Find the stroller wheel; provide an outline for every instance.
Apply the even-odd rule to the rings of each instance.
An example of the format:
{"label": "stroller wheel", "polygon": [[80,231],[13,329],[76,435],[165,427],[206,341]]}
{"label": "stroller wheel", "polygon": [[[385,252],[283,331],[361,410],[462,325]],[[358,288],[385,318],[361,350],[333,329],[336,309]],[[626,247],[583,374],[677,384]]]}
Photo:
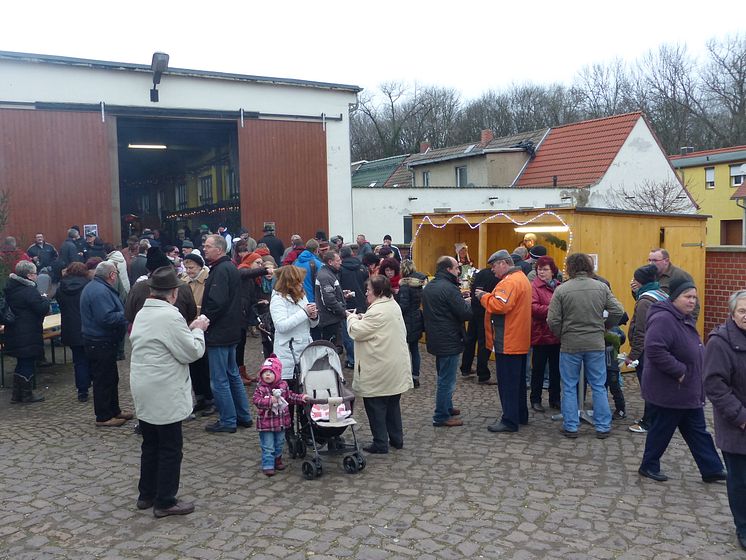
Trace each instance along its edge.
{"label": "stroller wheel", "polygon": [[365,468],[366,464],[366,460],[363,454],[359,452],[357,452],[352,455],[356,460],[358,470],[361,471]]}
{"label": "stroller wheel", "polygon": [[344,456],[343,462],[343,466],[345,471],[349,474],[353,474],[357,473],[359,469],[358,464],[356,457],[352,455]]}
{"label": "stroller wheel", "polygon": [[315,470],[315,474],[316,478],[317,478],[321,477],[323,473],[322,462],[320,458],[316,457],[313,461],[314,466]]}
{"label": "stroller wheel", "polygon": [[292,458],[299,457],[298,449],[300,441],[294,435],[289,435],[286,437],[288,449]]}
{"label": "stroller wheel", "polygon": [[315,472],[315,468],[314,464],[310,461],[304,461],[302,464],[302,473],[304,477],[308,480],[313,480],[316,476]]}
{"label": "stroller wheel", "polygon": [[294,457],[303,458],[306,456],[307,451],[307,447],[305,443],[302,438],[298,438],[295,447],[295,453]]}

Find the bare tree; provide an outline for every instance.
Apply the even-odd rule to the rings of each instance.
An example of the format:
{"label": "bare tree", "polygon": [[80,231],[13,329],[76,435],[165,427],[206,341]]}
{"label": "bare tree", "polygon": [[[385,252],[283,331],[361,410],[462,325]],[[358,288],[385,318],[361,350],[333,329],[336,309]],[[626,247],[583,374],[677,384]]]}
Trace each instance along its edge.
{"label": "bare tree", "polygon": [[707,44],[710,60],[702,71],[703,94],[706,105],[696,106],[698,115],[707,122],[709,128],[723,145],[741,145],[746,143],[746,32],[738,35],[727,37],[723,41],[710,40]]}
{"label": "bare tree", "polygon": [[658,181],[644,180],[632,187],[623,187],[613,188],[604,197],[607,207],[615,209],[663,213],[693,213],[698,201],[693,200],[684,187],[677,181]]}
{"label": "bare tree", "polygon": [[576,76],[572,90],[584,118],[598,118],[630,111],[636,109],[631,93],[631,85],[629,75],[623,60],[616,59],[606,65],[594,64],[583,68]]}

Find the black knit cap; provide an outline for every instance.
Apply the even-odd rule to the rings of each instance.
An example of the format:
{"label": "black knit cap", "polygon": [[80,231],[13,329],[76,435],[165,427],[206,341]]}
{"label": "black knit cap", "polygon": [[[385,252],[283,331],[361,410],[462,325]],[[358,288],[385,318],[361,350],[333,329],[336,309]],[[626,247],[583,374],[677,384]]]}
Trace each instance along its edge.
{"label": "black knit cap", "polygon": [[635,280],[642,285],[644,285],[656,281],[657,277],[657,268],[654,264],[650,264],[639,267],[635,270],[633,275]]}
{"label": "black knit cap", "polygon": [[150,273],[161,267],[168,266],[172,266],[171,262],[161,250],[159,247],[150,247],[147,252],[146,268]]}
{"label": "black knit cap", "polygon": [[547,250],[544,246],[536,245],[530,249],[529,254],[531,258],[536,259],[547,255]]}
{"label": "black knit cap", "polygon": [[197,263],[200,267],[204,267],[205,266],[205,262],[203,258],[198,254],[194,253],[190,253],[190,254],[184,256],[183,260],[185,261],[187,260],[191,260]]}
{"label": "black knit cap", "polygon": [[683,292],[692,288],[696,288],[694,282],[687,278],[673,278],[670,282],[669,287],[670,291],[669,298],[672,302],[678,298]]}

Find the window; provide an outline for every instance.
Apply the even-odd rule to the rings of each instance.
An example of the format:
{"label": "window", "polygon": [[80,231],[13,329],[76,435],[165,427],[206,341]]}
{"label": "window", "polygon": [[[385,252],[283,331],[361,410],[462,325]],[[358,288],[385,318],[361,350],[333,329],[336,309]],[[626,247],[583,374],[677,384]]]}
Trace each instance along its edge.
{"label": "window", "polygon": [[175,190],[176,207],[179,211],[187,208],[187,188],[186,183],[178,183]]}
{"label": "window", "polygon": [[742,185],[744,182],[744,176],[746,173],[746,164],[738,164],[734,165],[731,165],[730,168],[731,186],[736,187]]}
{"label": "window", "polygon": [[705,188],[710,189],[715,189],[715,172],[714,167],[706,167],[705,170]]}
{"label": "window", "polygon": [[145,193],[140,196],[140,210],[143,215],[149,214],[150,210],[150,197],[149,193]]}
{"label": "window", "polygon": [[461,167],[455,167],[456,177],[456,187],[467,187],[467,169],[466,165]]}
{"label": "window", "polygon": [[429,187],[430,185],[430,171],[423,171],[422,174],[422,186],[425,187]]}
{"label": "window", "polygon": [[235,171],[231,169],[228,173],[228,177],[229,197],[232,200],[238,200],[240,196],[239,188],[238,187],[238,183],[236,180]]}
{"label": "window", "polygon": [[212,176],[209,175],[207,176],[200,177],[199,181],[200,193],[200,200],[201,204],[213,204],[212,180]]}

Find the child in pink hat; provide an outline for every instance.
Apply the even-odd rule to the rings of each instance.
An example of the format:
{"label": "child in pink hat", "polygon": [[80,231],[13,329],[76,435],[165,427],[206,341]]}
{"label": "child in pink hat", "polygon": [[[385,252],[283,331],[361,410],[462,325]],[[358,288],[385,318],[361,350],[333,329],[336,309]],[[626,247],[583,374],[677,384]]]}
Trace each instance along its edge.
{"label": "child in pink hat", "polygon": [[277,471],[286,469],[282,459],[282,455],[285,438],[285,429],[290,428],[291,418],[288,403],[302,405],[308,400],[308,395],[294,393],[290,390],[286,381],[282,380],[282,362],[273,354],[264,361],[259,371],[259,381],[252,400],[258,411],[256,423],[259,434],[262,453],[262,472],[267,476],[273,476]]}

